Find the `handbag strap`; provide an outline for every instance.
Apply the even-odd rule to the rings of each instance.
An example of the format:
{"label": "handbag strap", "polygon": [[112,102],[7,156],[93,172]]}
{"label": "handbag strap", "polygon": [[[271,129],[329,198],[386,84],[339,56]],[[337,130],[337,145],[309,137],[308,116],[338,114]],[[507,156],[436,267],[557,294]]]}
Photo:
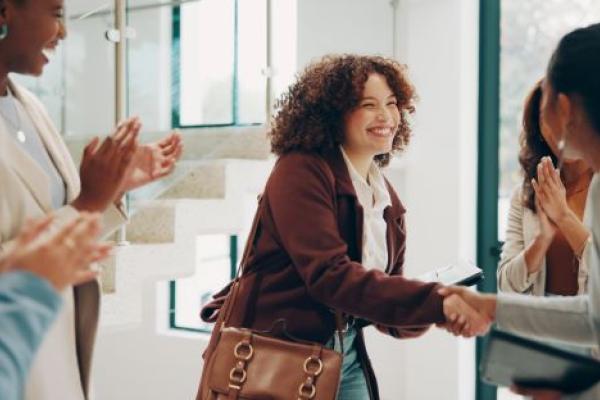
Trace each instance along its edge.
{"label": "handbag strap", "polygon": [[[257,210],[252,223],[241,260],[236,273],[236,281],[232,286],[232,290],[231,294],[232,298],[228,300],[229,306],[223,320],[223,326],[226,326],[229,322],[230,313],[238,291],[236,286],[240,284],[238,282],[241,277],[247,264],[252,248],[254,244],[260,223],[260,219],[261,215],[264,211],[264,204],[263,195],[259,194],[257,198],[258,204]],[[343,356],[344,350],[343,335],[345,322],[342,313],[336,310],[334,311],[335,317],[336,332],[340,345],[340,349]]]}

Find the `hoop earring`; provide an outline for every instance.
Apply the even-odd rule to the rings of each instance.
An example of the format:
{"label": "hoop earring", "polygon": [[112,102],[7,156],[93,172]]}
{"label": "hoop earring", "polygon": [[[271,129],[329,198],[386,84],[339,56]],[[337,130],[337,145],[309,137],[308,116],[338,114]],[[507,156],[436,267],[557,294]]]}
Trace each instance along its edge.
{"label": "hoop earring", "polygon": [[5,22],[4,24],[0,25],[0,41],[5,39],[8,35],[8,26]]}

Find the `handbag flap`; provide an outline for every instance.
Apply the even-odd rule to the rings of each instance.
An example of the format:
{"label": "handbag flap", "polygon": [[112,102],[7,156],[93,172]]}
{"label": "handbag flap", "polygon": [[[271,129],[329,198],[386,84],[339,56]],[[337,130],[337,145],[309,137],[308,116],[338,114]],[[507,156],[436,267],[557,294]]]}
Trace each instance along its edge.
{"label": "handbag flap", "polygon": [[[240,387],[239,398],[258,400],[272,399],[283,400],[311,399],[336,400],[342,362],[341,354],[318,345],[301,344],[255,333],[246,329],[226,327],[222,329],[219,342],[216,347],[209,366],[207,385],[212,391],[224,394],[228,393],[231,385]],[[305,396],[300,395],[301,390]]]}

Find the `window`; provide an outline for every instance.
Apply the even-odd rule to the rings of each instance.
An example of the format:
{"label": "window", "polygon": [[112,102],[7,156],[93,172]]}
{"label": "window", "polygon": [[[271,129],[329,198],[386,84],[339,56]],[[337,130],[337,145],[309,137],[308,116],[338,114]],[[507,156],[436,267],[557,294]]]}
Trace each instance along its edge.
{"label": "window", "polygon": [[503,0],[501,4],[501,57],[500,80],[500,168],[498,228],[498,235],[500,239],[504,238],[511,191],[523,181],[518,161],[519,143],[523,106],[526,96],[537,81],[544,76],[546,67],[552,52],[563,35],[577,27],[585,26],[600,20],[600,3],[594,0],[532,0],[528,1],[512,0]]}
{"label": "window", "polygon": [[267,62],[267,0],[203,0],[196,2],[191,2],[174,9],[173,27],[173,125],[177,127],[242,125],[264,123],[266,114],[266,77],[263,73]]}
{"label": "window", "polygon": [[199,317],[200,309],[212,300],[212,295],[223,287],[235,276],[238,256],[237,251],[237,236],[232,236],[221,234],[203,235],[197,237],[197,253],[196,274],[192,277],[175,280],[170,282],[169,295],[169,322],[170,328],[199,332],[211,332],[212,324],[204,323]]}

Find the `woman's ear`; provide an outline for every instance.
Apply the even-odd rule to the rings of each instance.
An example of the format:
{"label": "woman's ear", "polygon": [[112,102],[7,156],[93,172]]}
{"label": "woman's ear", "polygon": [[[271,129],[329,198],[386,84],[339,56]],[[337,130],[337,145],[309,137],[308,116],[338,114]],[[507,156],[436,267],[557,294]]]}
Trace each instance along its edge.
{"label": "woman's ear", "polygon": [[560,125],[561,131],[565,131],[569,127],[573,125],[573,118],[575,117],[573,113],[573,99],[569,96],[563,93],[557,94],[556,109],[558,116],[558,121]]}

